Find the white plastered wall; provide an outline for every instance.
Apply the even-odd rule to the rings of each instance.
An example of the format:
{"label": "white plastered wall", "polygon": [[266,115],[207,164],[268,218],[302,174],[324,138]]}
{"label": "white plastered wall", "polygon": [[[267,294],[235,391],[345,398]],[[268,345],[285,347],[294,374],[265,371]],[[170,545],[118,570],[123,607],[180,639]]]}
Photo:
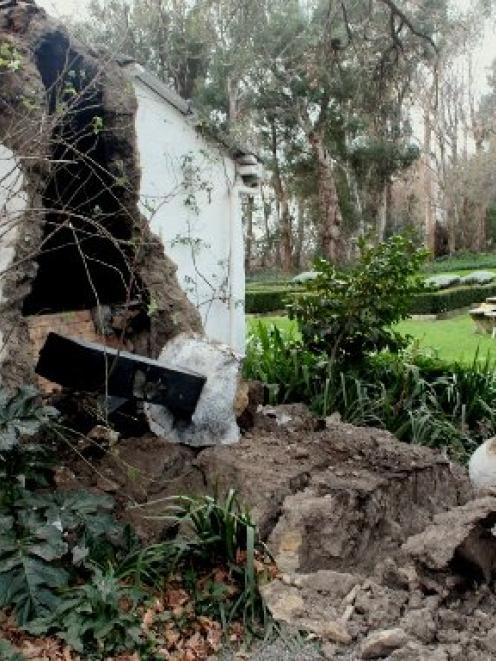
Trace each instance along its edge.
{"label": "white plastered wall", "polygon": [[212,339],[230,345],[236,352],[244,353],[245,341],[244,306],[244,254],[240,197],[236,179],[236,165],[225,149],[206,140],[184,115],[139,80],[134,80],[138,106],[136,129],[142,179],[140,194],[143,212],[149,218],[152,230],[161,238],[166,252],[178,267],[178,280],[192,303],[199,308],[206,333]]}
{"label": "white plastered wall", "polygon": [[[6,274],[15,257],[15,246],[19,231],[19,223],[27,207],[27,196],[24,190],[24,177],[17,161],[12,151],[0,143],[0,303],[3,303],[5,298],[4,289]],[[0,364],[4,351],[4,338],[0,330]]]}

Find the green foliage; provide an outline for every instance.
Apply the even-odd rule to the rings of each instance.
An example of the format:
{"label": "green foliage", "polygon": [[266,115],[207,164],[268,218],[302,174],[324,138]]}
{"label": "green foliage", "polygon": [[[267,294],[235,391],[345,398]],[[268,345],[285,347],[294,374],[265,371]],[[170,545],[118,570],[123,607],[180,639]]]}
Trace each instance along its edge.
{"label": "green foliage", "polygon": [[269,289],[247,289],[245,297],[245,312],[248,314],[256,313],[261,314],[283,310],[288,302],[288,298],[296,289],[293,287],[282,288],[278,287]]}
{"label": "green foliage", "polygon": [[317,278],[305,283],[306,294],[299,296],[289,307],[290,318],[296,319],[302,334],[304,345],[313,350],[327,353],[332,360],[358,362],[367,352],[380,350],[387,347],[400,347],[405,341],[391,328],[394,324],[408,316],[413,295],[422,289],[423,284],[418,275],[418,270],[426,255],[424,251],[418,249],[412,240],[401,236],[395,236],[375,247],[369,247],[362,241],[360,245],[360,260],[352,270],[345,272],[339,271],[323,259],[316,263]]}
{"label": "green foliage", "polygon": [[[480,302],[490,296],[496,296],[496,284],[478,285],[462,286],[440,291],[423,291],[412,296],[409,310],[410,314],[435,314],[463,308]],[[245,309],[248,314],[261,314],[283,310],[290,296],[298,296],[299,291],[289,288],[278,287],[270,290],[258,289],[247,289]]]}
{"label": "green foliage", "polygon": [[454,272],[471,269],[496,268],[496,253],[479,253],[461,252],[454,255],[439,258],[425,263],[423,270],[429,273],[439,273]]}
{"label": "green foliage", "polygon": [[102,658],[104,655],[128,651],[144,651],[148,644],[143,635],[135,609],[145,598],[145,594],[134,587],[126,586],[110,566],[106,571],[94,566],[92,577],[84,584],[66,591],[53,613],[35,620],[27,627],[29,632],[35,635],[55,634],[66,642],[76,651],[85,654],[85,658]]}
{"label": "green foliage", "polygon": [[56,492],[40,494],[19,488],[15,502],[7,501],[0,513],[2,529],[0,543],[0,607],[14,606],[19,623],[25,624],[34,617],[45,616],[59,606],[59,589],[67,586],[71,575],[75,576],[84,561],[94,557],[109,557],[101,549],[123,545],[124,531],[108,513],[113,506],[111,499],[86,492]]}
{"label": "green foliage", "polygon": [[9,642],[5,640],[0,638],[0,658],[3,661],[25,661],[24,657],[19,653],[15,650]]}
{"label": "green foliage", "polygon": [[58,606],[60,588],[67,586],[71,575],[75,574],[82,561],[91,557],[107,557],[117,544],[123,543],[124,530],[114,522],[110,514],[113,504],[112,499],[84,492],[36,491],[49,486],[52,463],[48,451],[41,445],[20,443],[22,438],[36,434],[58,414],[53,408],[43,406],[37,392],[29,387],[22,387],[14,397],[0,391],[1,442],[0,451],[0,517],[2,532],[0,539],[0,607],[14,607],[20,624],[24,624],[34,617],[45,616]]}
{"label": "green foliage", "polygon": [[1,515],[0,520],[2,531],[0,542],[0,607],[14,606],[19,624],[24,624],[35,616],[45,615],[56,607],[59,601],[56,591],[68,584],[68,574],[64,569],[52,563],[56,560],[60,560],[67,551],[67,545],[64,541],[61,530],[54,524],[48,524],[35,513],[21,507],[16,517]]}
{"label": "green foliage", "polygon": [[[260,558],[265,559],[265,549],[258,539],[255,524],[232,490],[224,499],[206,497],[198,499],[176,498],[170,511],[175,529],[188,530],[187,534],[150,547],[139,547],[130,531],[115,521],[112,515],[113,499],[84,491],[62,491],[50,489],[50,463],[41,447],[16,442],[0,453],[0,527],[0,608],[13,608],[20,624],[33,635],[57,635],[88,659],[99,659],[122,652],[135,651],[154,659],[153,640],[145,635],[141,626],[142,606],[149,594],[145,586],[163,587],[164,580],[178,569],[188,575],[197,612],[219,617],[225,625],[234,618],[242,617],[247,627],[255,630],[265,613],[259,593]],[[5,398],[6,420],[33,433],[51,418],[52,414],[31,399],[23,388],[24,395],[12,400]],[[25,420],[37,422],[30,427]]]}
{"label": "green foliage", "polygon": [[133,579],[138,586],[145,584],[160,585],[164,578],[178,572],[185,577],[185,585],[192,596],[197,614],[219,618],[224,626],[236,618],[241,618],[250,630],[257,630],[261,621],[265,622],[266,612],[259,593],[259,583],[266,575],[260,568],[269,556],[266,547],[259,541],[257,528],[248,511],[241,505],[235,492],[231,489],[224,498],[205,496],[200,498],[176,497],[168,499],[170,504],[165,508],[163,516],[182,530],[178,537],[133,553],[120,565],[119,575],[127,580]]}
{"label": "green foliage", "polygon": [[[325,416],[338,411],[343,420],[361,426],[375,426],[387,429],[403,441],[437,447],[446,447],[453,457],[464,461],[478,443],[496,434],[496,373],[490,361],[481,362],[476,354],[471,365],[445,364],[434,355],[419,353],[416,348],[393,354],[385,351],[370,355],[357,364],[334,364],[323,355],[308,357],[308,352],[297,340],[285,343],[283,333],[265,328],[259,341],[251,339],[248,344],[244,376],[265,381],[273,403],[305,401],[318,415]],[[302,387],[300,377],[312,358],[314,360]],[[281,339],[279,348],[274,352],[273,341],[266,341],[267,337]],[[254,336],[260,332],[260,325],[252,330]]]}
{"label": "green foliage", "polygon": [[[268,552],[258,538],[257,528],[250,515],[249,511],[242,507],[234,490],[229,490],[224,499],[208,496],[196,499],[184,497],[178,500],[176,515],[183,523],[188,522],[194,535],[189,541],[189,549],[188,560],[191,567],[223,565],[227,567],[229,582],[212,585],[207,590],[207,596],[203,595],[203,601],[213,599],[212,604],[224,623],[241,616],[246,626],[252,629],[256,628],[261,615],[265,617],[265,610],[259,592],[259,578],[255,567],[257,551],[264,557]],[[240,590],[233,595],[229,588],[233,581]],[[204,604],[200,603],[200,607],[205,611]]]}
{"label": "green foliage", "polygon": [[22,60],[19,51],[12,45],[7,42],[0,42],[0,73],[18,71],[22,65]]}
{"label": "green foliage", "polygon": [[356,138],[350,148],[350,161],[357,172],[364,176],[372,166],[380,180],[384,180],[396,172],[406,169],[412,165],[420,156],[420,150],[416,144],[407,142],[387,139],[385,141],[370,137],[364,139]]}
{"label": "green foliage", "polygon": [[321,381],[320,375],[327,365],[327,359],[311,352],[302,347],[301,342],[294,333],[290,332],[283,333],[276,325],[271,327],[259,322],[251,331],[248,337],[246,357],[244,363],[244,373],[246,378],[262,381],[267,386],[271,403],[284,403],[288,401],[309,401],[312,397],[316,387],[316,383]]}
{"label": "green foliage", "polygon": [[31,386],[23,386],[13,395],[4,390],[0,390],[0,451],[10,450],[24,436],[35,436],[50,420],[58,415],[56,409],[43,405],[37,390]]}

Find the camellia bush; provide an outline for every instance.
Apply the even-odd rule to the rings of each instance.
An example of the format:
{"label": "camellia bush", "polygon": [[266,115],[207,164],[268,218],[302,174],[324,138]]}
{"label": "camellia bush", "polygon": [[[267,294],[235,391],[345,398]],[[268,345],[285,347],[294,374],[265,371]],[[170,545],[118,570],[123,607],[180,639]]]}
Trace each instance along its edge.
{"label": "camellia bush", "polygon": [[357,363],[368,353],[388,348],[395,350],[405,345],[405,339],[392,329],[395,324],[409,315],[413,296],[424,289],[423,279],[419,274],[420,267],[427,256],[426,252],[416,246],[412,239],[404,236],[395,236],[376,246],[369,246],[364,240],[359,245],[360,257],[356,266],[348,271],[340,271],[327,261],[319,259],[314,266],[319,275],[305,284],[305,291],[288,306],[290,318],[297,320],[305,346],[313,351],[326,353],[332,362]]}

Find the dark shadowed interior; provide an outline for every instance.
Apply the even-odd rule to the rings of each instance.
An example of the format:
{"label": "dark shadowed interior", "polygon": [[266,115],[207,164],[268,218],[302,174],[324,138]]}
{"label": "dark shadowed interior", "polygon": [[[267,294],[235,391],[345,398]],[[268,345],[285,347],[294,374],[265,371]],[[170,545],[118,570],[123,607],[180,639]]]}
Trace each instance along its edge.
{"label": "dark shadowed interior", "polygon": [[26,315],[92,308],[98,304],[120,303],[127,300],[132,286],[129,264],[131,257],[132,220],[120,201],[127,183],[124,172],[119,172],[118,162],[112,162],[112,142],[115,137],[105,128],[105,111],[102,90],[97,69],[71,49],[68,39],[61,31],[47,36],[40,42],[36,51],[36,62],[47,91],[50,113],[53,123],[51,142],[51,173],[43,192],[43,203],[46,213],[43,244],[38,259],[38,270],[30,295],[25,299],[23,311]]}

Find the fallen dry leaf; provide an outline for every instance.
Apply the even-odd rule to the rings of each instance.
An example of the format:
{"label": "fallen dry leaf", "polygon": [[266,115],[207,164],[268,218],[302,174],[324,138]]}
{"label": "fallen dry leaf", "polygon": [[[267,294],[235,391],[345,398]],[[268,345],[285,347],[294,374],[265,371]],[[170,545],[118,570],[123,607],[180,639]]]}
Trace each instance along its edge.
{"label": "fallen dry leaf", "polygon": [[166,604],[172,609],[184,606],[190,599],[190,595],[183,589],[171,589],[166,591],[165,596]]}
{"label": "fallen dry leaf", "polygon": [[153,625],[156,612],[154,609],[150,608],[145,611],[142,621],[142,628],[146,631],[148,631],[151,627]]}

